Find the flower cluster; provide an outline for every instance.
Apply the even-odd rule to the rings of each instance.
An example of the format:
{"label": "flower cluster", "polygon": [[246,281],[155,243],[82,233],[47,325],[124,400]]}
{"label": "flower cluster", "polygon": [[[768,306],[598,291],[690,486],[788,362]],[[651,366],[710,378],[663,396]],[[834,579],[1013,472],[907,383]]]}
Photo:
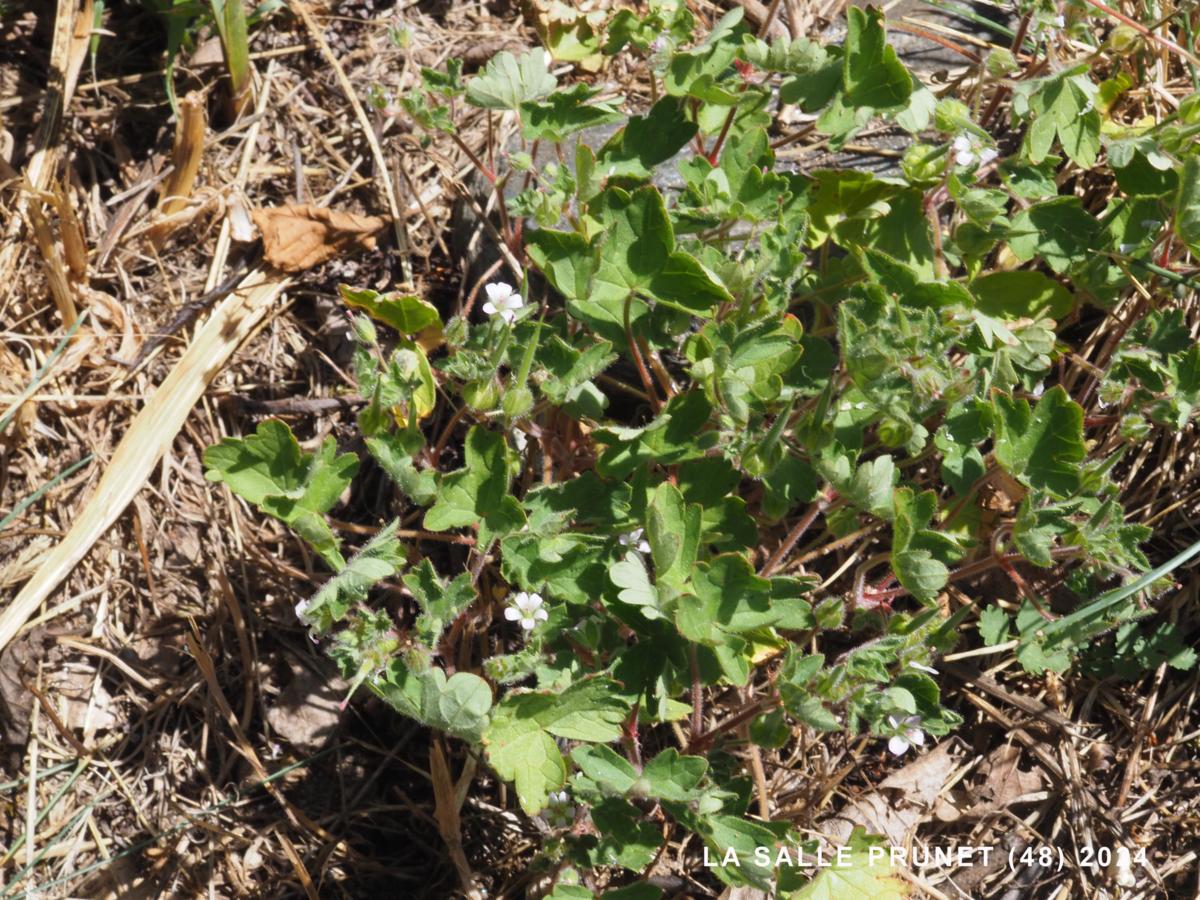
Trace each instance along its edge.
{"label": "flower cluster", "polygon": [[967,167],[976,164],[985,165],[997,157],[998,151],[993,148],[985,146],[981,138],[976,135],[968,133],[964,133],[957,136],[952,143],[952,148],[955,154],[955,162],[960,166]]}

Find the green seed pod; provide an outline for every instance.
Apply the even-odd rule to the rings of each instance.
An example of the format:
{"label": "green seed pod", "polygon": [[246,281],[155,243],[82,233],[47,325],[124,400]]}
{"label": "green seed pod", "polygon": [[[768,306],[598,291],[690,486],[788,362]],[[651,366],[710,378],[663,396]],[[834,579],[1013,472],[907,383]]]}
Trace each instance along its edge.
{"label": "green seed pod", "polygon": [[878,429],[879,438],[884,445],[891,448],[897,448],[907,443],[912,433],[911,427],[907,424],[886,416],[880,423]]}
{"label": "green seed pod", "polygon": [[468,334],[467,324],[464,318],[460,316],[454,316],[446,324],[444,330],[444,337],[447,344],[451,346],[460,346],[466,342]]}
{"label": "green seed pod", "polygon": [[461,389],[464,402],[473,410],[481,412],[487,412],[495,409],[499,401],[499,391],[492,380],[482,380],[468,383]]}
{"label": "green seed pod", "polygon": [[527,386],[521,385],[506,391],[501,403],[505,416],[510,419],[514,419],[524,415],[533,407],[534,401],[532,393]]}
{"label": "green seed pod", "polygon": [[1122,24],[1114,28],[1109,38],[1109,46],[1112,51],[1121,55],[1130,55],[1140,48],[1142,41],[1142,37],[1137,30],[1127,25]]}
{"label": "green seed pod", "polygon": [[1120,425],[1120,432],[1123,437],[1132,441],[1143,441],[1148,438],[1151,432],[1151,427],[1142,415],[1134,413],[1123,416]]}
{"label": "green seed pod", "polygon": [[1019,70],[1019,66],[1012,52],[1005,48],[995,48],[986,56],[985,67],[988,74],[996,78],[1001,78]]}

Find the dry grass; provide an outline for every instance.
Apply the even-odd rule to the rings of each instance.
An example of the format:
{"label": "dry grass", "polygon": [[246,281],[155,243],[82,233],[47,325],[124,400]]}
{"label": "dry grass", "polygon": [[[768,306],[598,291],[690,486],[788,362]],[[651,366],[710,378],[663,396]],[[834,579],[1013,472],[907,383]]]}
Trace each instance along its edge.
{"label": "dry grass", "polygon": [[[76,4],[60,0],[57,15],[32,16],[37,2],[11,2],[0,38],[0,417],[0,513],[17,513],[0,528],[0,587],[8,603],[23,586],[30,603],[7,605],[0,671],[0,896],[148,897],[173,896],[447,897],[460,877],[438,833],[427,735],[369,699],[353,703],[331,740],[331,717],[311,685],[331,680],[329,662],[306,639],[292,610],[324,577],[301,543],[203,479],[200,453],[223,435],[249,432],[261,412],[282,415],[307,442],[332,434],[351,443],[354,404],[334,286],[340,281],[380,288],[406,282],[446,306],[470,303],[478,285],[451,268],[446,234],[457,192],[471,169],[454,144],[426,146],[400,122],[346,103],[377,83],[394,92],[411,84],[418,68],[460,55],[475,67],[498,49],[531,44],[533,36],[507,5],[419,4],[401,11],[413,43],[404,53],[388,39],[391,10],[364,0],[276,15],[251,44],[260,106],[237,121],[210,121],[191,196],[159,207],[159,192],[177,193],[168,170],[176,135],[163,87],[157,25],[135,5],[114,7],[94,66],[76,24]],[[921,841],[1017,848],[1051,842],[1148,849],[1153,880],[1125,896],[1186,896],[1200,892],[1197,675],[1160,668],[1134,684],[1028,678],[1005,648],[950,657],[945,682],[967,719],[921,819]],[[399,213],[390,243],[307,273],[263,303],[232,357],[208,355],[185,391],[169,393],[193,329],[187,324],[135,372],[123,366],[187,304],[255,261],[231,236],[234,209],[243,204],[311,203],[363,214]],[[825,828],[831,814],[874,795],[889,766],[873,747],[836,737],[797,744],[761,760],[765,805],[804,828]],[[1156,563],[1200,537],[1200,456],[1193,430],[1145,445],[1120,465],[1124,502],[1133,519],[1153,526]],[[525,869],[537,835],[507,808],[502,788],[481,769],[461,814],[463,855],[494,896],[520,896],[534,881]],[[928,896],[1095,896],[1109,876],[1068,866],[1062,872],[916,869]],[[1155,299],[1134,289],[1110,314],[1076,323],[1080,353],[1063,359],[1057,378],[1098,418],[1092,373],[1104,366],[1124,325]],[[691,845],[669,847],[657,874],[673,896],[715,896]],[[1160,115],[1191,89],[1188,69],[1165,48],[1155,83],[1128,111]],[[814,557],[819,540],[796,548],[788,563],[830,576],[872,555],[869,539]],[[369,477],[356,487],[343,530],[362,534],[389,512],[392,499]],[[1200,582],[1185,570],[1162,615],[1193,624],[1200,613]],[[177,67],[180,90],[209,90],[221,77],[200,50]],[[786,20],[809,27],[839,5],[787,1]],[[489,124],[479,112],[461,125],[470,150],[482,153]],[[1112,184],[1075,184],[1090,208],[1103,203]],[[246,315],[248,296],[234,292],[213,315]],[[971,586],[976,596],[1012,596],[1011,586],[1001,580]],[[1192,292],[1182,302],[1194,336],[1200,329],[1200,304]],[[88,538],[67,555],[56,550],[84,521]],[[53,578],[37,574],[58,552],[63,563]],[[461,748],[449,747],[451,773],[463,768]],[[59,345],[76,312],[81,320],[72,339]]]}

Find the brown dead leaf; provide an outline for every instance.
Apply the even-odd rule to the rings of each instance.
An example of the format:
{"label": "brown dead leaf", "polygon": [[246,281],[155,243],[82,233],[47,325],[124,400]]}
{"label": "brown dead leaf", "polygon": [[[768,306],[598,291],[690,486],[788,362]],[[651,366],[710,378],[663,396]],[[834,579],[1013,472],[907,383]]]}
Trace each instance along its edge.
{"label": "brown dead leaf", "polygon": [[43,645],[45,627],[37,627],[22,635],[0,654],[0,741],[7,744],[24,745],[28,738],[34,698],[26,686],[26,679],[36,678],[37,660],[46,655]]}
{"label": "brown dead leaf", "polygon": [[61,669],[46,675],[47,694],[57,695],[60,717],[67,728],[74,730],[111,730],[119,723],[115,702],[102,683],[96,679],[93,672],[86,670]]}
{"label": "brown dead leaf", "polygon": [[1037,770],[1023,771],[1018,766],[1021,754],[1021,749],[1012,743],[997,748],[983,761],[978,770],[985,780],[977,794],[982,804],[991,809],[1004,809],[1020,797],[1042,790],[1045,786],[1041,773]]}
{"label": "brown dead leaf", "polygon": [[870,833],[884,835],[892,846],[902,846],[911,830],[932,817],[935,803],[956,763],[952,753],[952,742],[945,742],[919,757],[881,782],[875,790],[856,799],[840,812],[822,822],[822,831],[836,842],[845,842],[855,826],[861,825]]}
{"label": "brown dead leaf", "polygon": [[313,267],[340,255],[360,249],[375,249],[375,235],[387,225],[386,220],[380,217],[358,215],[310,205],[290,205],[253,210],[250,215],[262,234],[265,260],[284,272],[297,272]]}
{"label": "brown dead leaf", "polygon": [[338,676],[327,680],[308,669],[302,669],[276,699],[267,712],[267,720],[274,731],[302,752],[310,752],[320,748],[334,733],[341,717],[340,703],[350,685]]}

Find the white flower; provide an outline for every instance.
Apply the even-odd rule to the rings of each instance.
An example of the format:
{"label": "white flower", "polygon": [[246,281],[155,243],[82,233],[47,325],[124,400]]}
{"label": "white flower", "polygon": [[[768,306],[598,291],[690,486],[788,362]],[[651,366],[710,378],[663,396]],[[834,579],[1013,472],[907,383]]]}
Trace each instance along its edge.
{"label": "white flower", "polygon": [[1052,20],[1054,25],[1058,28],[1065,28],[1066,25],[1065,18],[1061,13]]}
{"label": "white flower", "polygon": [[900,733],[891,737],[888,742],[888,749],[894,755],[899,756],[904,754],[913,745],[924,746],[925,736],[920,727],[921,721],[920,716],[912,715],[898,721],[894,717],[888,716],[889,725]]}
{"label": "white flower", "polygon": [[915,669],[924,672],[931,674],[938,674],[938,670],[931,666],[929,666],[913,661],[908,664],[909,668]]}
{"label": "white flower", "polygon": [[298,619],[304,621],[306,613],[310,605],[311,601],[308,599],[303,599],[295,605],[295,613]]}
{"label": "white flower", "polygon": [[974,135],[966,134],[959,134],[952,143],[952,149],[955,154],[955,160],[958,165],[966,167],[973,165],[977,160],[980,165],[985,165],[997,157],[998,153],[994,148],[984,146],[980,138]]}
{"label": "white flower", "polygon": [[505,609],[505,618],[510,621],[519,621],[522,628],[527,631],[531,631],[536,625],[538,621],[544,621],[548,619],[548,612],[543,607],[543,598],[536,593],[519,592],[513,597],[512,604]]}
{"label": "white flower", "polygon": [[619,536],[618,541],[622,546],[635,548],[639,553],[647,553],[651,552],[651,548],[648,542],[644,538],[644,530],[640,527]]}
{"label": "white flower", "polygon": [[489,299],[483,306],[483,311],[490,316],[499,315],[501,319],[510,324],[514,322],[518,311],[524,306],[524,302],[520,294],[515,292],[513,287],[504,282],[497,282],[486,285],[485,290]]}
{"label": "white flower", "polygon": [[551,828],[559,828],[568,827],[573,824],[575,816],[575,807],[571,805],[568,793],[564,790],[549,793],[548,802],[542,813],[542,817]]}

